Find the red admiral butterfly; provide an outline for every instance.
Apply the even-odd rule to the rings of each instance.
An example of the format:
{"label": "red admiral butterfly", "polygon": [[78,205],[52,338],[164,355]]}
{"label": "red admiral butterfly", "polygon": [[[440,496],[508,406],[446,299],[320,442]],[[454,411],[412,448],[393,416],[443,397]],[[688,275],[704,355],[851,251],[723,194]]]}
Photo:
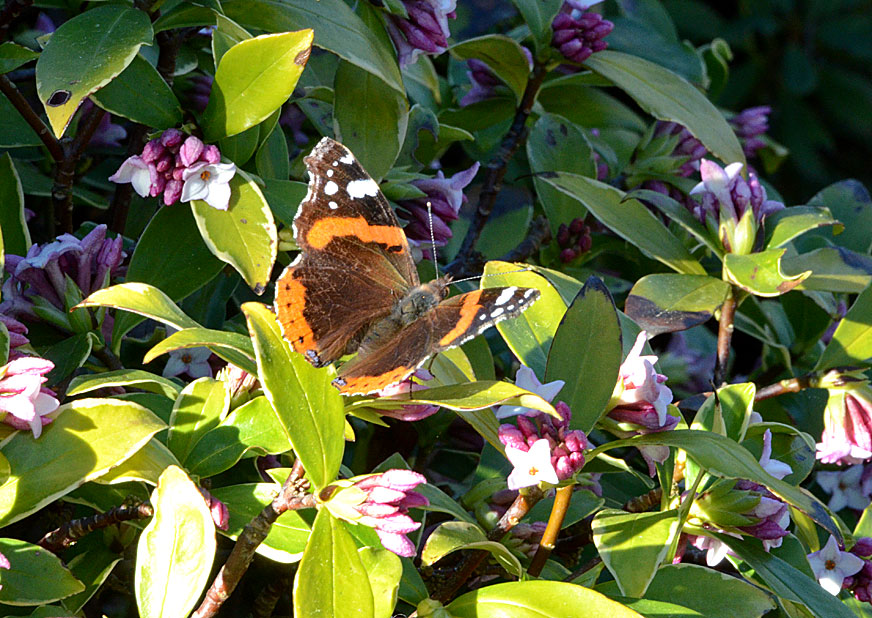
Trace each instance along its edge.
{"label": "red admiral butterfly", "polygon": [[324,366],[349,353],[358,355],[341,366],[333,385],[346,394],[368,394],[404,380],[433,354],[462,344],[501,320],[517,316],[540,296],[538,289],[510,287],[477,290],[446,299],[451,276],[444,276],[421,285],[405,234],[389,204],[374,181],[345,146],[325,136],[304,160],[310,176],[307,194],[294,221],[294,235],[301,252],[297,259],[285,269],[277,282],[275,308],[285,338],[316,367]]}

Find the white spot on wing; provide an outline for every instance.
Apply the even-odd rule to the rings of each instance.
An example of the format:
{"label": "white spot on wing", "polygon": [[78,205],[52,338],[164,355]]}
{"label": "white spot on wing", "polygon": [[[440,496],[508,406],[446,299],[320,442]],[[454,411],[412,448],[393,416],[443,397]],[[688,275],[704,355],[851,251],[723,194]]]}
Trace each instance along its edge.
{"label": "white spot on wing", "polygon": [[326,173],[326,174],[328,177],[332,177],[334,174],[334,170],[330,169],[328,169]]}
{"label": "white spot on wing", "polygon": [[338,185],[332,181],[328,181],[324,187],[324,191],[326,195],[334,195],[338,190]]}
{"label": "white spot on wing", "polygon": [[524,292],[524,298],[527,299],[531,297],[535,292],[536,291],[532,288],[528,289]]}
{"label": "white spot on wing", "polygon": [[355,161],[353,157],[349,152],[342,157],[338,161],[344,164],[351,164]]}
{"label": "white spot on wing", "polygon": [[360,198],[366,196],[374,196],[378,195],[379,189],[377,183],[370,178],[360,180],[354,180],[349,182],[346,188],[348,195],[353,199]]}
{"label": "white spot on wing", "polygon": [[499,306],[503,305],[509,302],[512,298],[517,290],[517,287],[506,287],[500,294],[495,301],[495,305]]}
{"label": "white spot on wing", "polygon": [[484,321],[487,317],[487,315],[483,313],[481,314],[480,314],[478,318],[480,321]]}
{"label": "white spot on wing", "polygon": [[334,201],[330,201],[328,204],[329,208],[332,209],[336,209],[338,208],[338,204]]}
{"label": "white spot on wing", "polygon": [[505,309],[497,307],[491,314],[491,318],[496,318],[503,314]]}
{"label": "white spot on wing", "polygon": [[335,161],[331,164],[335,167],[339,165],[339,162],[337,161]]}

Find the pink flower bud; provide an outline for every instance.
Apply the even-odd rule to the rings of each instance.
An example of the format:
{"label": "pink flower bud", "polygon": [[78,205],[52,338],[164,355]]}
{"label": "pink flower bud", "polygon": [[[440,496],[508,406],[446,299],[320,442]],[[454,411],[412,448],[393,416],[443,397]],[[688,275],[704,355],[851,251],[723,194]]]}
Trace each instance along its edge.
{"label": "pink flower bud", "polygon": [[146,144],[141,155],[142,160],[148,163],[154,162],[164,154],[165,150],[159,139],[153,139]]}
{"label": "pink flower bud", "polygon": [[166,130],[161,136],[160,141],[162,145],[168,148],[172,148],[181,144],[184,134],[176,128]]}
{"label": "pink flower bud", "polygon": [[194,136],[189,136],[180,147],[178,157],[183,166],[188,167],[194,164],[199,158],[204,149],[204,145],[201,140]]}
{"label": "pink flower bud", "polygon": [[213,145],[207,145],[203,150],[200,156],[200,160],[206,161],[207,163],[212,164],[219,163],[221,159],[221,155],[219,150],[217,146]]}
{"label": "pink flower bud", "polygon": [[165,187],[163,200],[165,205],[169,206],[177,202],[181,195],[183,185],[182,181],[174,179],[167,182]]}

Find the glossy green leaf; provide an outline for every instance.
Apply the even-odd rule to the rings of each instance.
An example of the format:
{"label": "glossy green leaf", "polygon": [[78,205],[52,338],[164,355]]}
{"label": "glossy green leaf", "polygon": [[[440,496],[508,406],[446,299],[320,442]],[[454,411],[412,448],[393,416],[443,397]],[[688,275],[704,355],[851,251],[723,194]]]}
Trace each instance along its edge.
{"label": "glossy green leaf", "polygon": [[643,205],[637,200],[627,199],[622,191],[594,179],[564,172],[539,176],[545,181],[580,202],[599,220],[617,234],[640,249],[644,253],[681,273],[705,275],[705,270],[678,239]]}
{"label": "glossy green leaf", "polygon": [[840,322],[833,335],[832,339],[821,356],[815,368],[817,370],[823,370],[835,367],[856,365],[863,362],[872,357],[872,285],[858,296],[845,316]]}
{"label": "glossy green leaf", "polygon": [[724,261],[724,275],[733,283],[743,289],[757,296],[770,297],[779,296],[790,291],[810,275],[810,271],[788,276],[781,269],[781,259],[786,249],[773,249],[765,251],[746,255],[726,254]]}
{"label": "glossy green leaf", "polygon": [[868,254],[872,249],[872,240],[868,231],[872,228],[872,198],[866,188],[858,180],[848,179],[834,183],[819,192],[808,202],[808,206],[824,207],[828,209],[834,217],[846,225],[844,231],[833,239],[839,246],[863,254]]}
{"label": "glossy green leaf", "polygon": [[593,71],[607,78],[633,98],[644,110],[660,120],[672,121],[685,126],[706,148],[725,163],[745,162],[745,157],[738,139],[723,115],[700,91],[683,78],[658,64],[621,52],[606,50],[589,57],[584,64]]}
{"label": "glossy green leaf", "polygon": [[199,27],[212,26],[216,25],[216,12],[204,6],[198,6],[191,3],[181,3],[168,10],[162,10],[160,16],[153,24],[153,28],[155,33],[177,28],[192,27]]}
{"label": "glossy green leaf", "polygon": [[478,549],[490,552],[493,556],[510,574],[520,577],[523,572],[523,568],[518,560],[507,547],[498,542],[489,540],[484,532],[478,525],[466,522],[456,521],[449,521],[441,524],[430,534],[422,551],[421,556],[422,564],[426,566],[431,565],[443,557],[453,552],[465,549]]}
{"label": "glossy green leaf", "polygon": [[360,559],[353,539],[341,521],[332,517],[327,509],[321,508],[318,513],[307,545],[295,579],[293,593],[294,615],[303,617],[317,614],[321,618],[372,618],[374,614],[374,601],[368,575]]}
{"label": "glossy green leaf", "polygon": [[609,292],[601,280],[591,277],[575,298],[560,321],[549,353],[545,381],[562,380],[566,383],[556,398],[568,404],[572,410],[572,427],[589,433],[605,410],[617,383],[622,357],[622,344],[621,331],[616,308]]}
{"label": "glossy green leaf", "polygon": [[111,113],[156,129],[165,129],[176,126],[182,122],[182,111],[178,100],[171,89],[153,66],[138,54],[124,71],[91,97],[97,105]]}
{"label": "glossy green leaf", "polygon": [[168,379],[143,370],[129,369],[122,369],[98,374],[90,374],[77,376],[71,381],[66,396],[76,395],[93,391],[98,389],[119,386],[130,386],[151,392],[161,394],[171,399],[175,400],[181,389],[177,384]]}
{"label": "glossy green leaf", "polygon": [[216,27],[212,33],[212,43],[211,41],[213,61],[216,69],[220,64],[221,59],[233,46],[241,42],[252,38],[251,34],[234,21],[219,13],[216,16]]}
{"label": "glossy green leaf", "polygon": [[38,146],[43,144],[39,137],[16,109],[5,95],[0,94],[0,116],[5,120],[0,125],[0,147],[7,148],[11,147]]}
{"label": "glossy green leaf", "polygon": [[540,290],[540,298],[518,317],[498,323],[497,328],[510,349],[523,364],[533,369],[537,376],[545,376],[549,350],[559,323],[566,310],[566,305],[555,287],[543,277],[531,271],[523,270],[523,266],[504,262],[490,261],[485,265],[481,288],[487,288],[505,286],[514,286],[534,288]]}
{"label": "glossy green leaf", "polygon": [[363,547],[357,551],[366,572],[367,572],[372,590],[374,605],[373,618],[391,618],[394,614],[393,610],[396,604],[398,591],[403,569],[400,557],[386,549],[373,547]]}
{"label": "glossy green leaf", "polygon": [[195,445],[186,460],[186,466],[192,474],[204,477],[212,476],[231,468],[248,450],[256,450],[265,454],[273,454],[284,453],[292,448],[290,440],[268,400],[261,396],[247,402],[233,411],[216,427],[204,435]]}
{"label": "glossy green leaf", "polygon": [[184,463],[192,448],[202,436],[217,425],[230,408],[230,393],[224,382],[205,377],[196,380],[184,387],[175,403],[170,421],[170,426],[167,436],[167,445],[178,459]]}
{"label": "glossy green leaf", "polygon": [[307,183],[293,181],[267,180],[263,192],[276,218],[287,227],[292,225],[300,203],[304,198],[308,189]]}
{"label": "glossy green leaf", "polygon": [[390,170],[399,153],[404,135],[408,111],[408,103],[402,95],[376,76],[349,62],[341,61],[336,72],[334,84],[334,121],[337,128],[337,138],[348,147],[371,176],[378,181]]}
{"label": "glossy green leaf", "polygon": [[265,179],[277,179],[283,181],[287,181],[290,174],[290,165],[287,139],[282,128],[277,126],[269,135],[258,150],[255,159],[258,175]]}
{"label": "glossy green leaf", "polygon": [[142,45],[150,45],[154,35],[146,12],[119,5],[103,5],[80,14],[56,28],[36,63],[36,84],[38,96],[44,107],[55,136],[61,137],[84,98],[106,85],[131,63]]}
{"label": "glossy green leaf", "polygon": [[168,336],[149,350],[143,358],[143,363],[147,363],[164,354],[174,350],[205,346],[229,362],[251,374],[256,375],[257,370],[254,358],[254,351],[250,339],[242,334],[233,332],[194,327],[182,329]]}
{"label": "glossy green leaf", "polygon": [[811,230],[834,225],[834,233],[840,233],[844,230],[845,226],[834,218],[827,208],[807,206],[794,206],[777,212],[768,216],[765,220],[766,237],[764,245],[767,249],[781,248],[799,236]]}
{"label": "glossy green leaf", "polygon": [[10,567],[2,569],[0,575],[0,602],[12,605],[41,605],[71,596],[84,590],[84,585],[76,579],[58,557],[39,546],[12,538],[0,538],[0,553],[8,559]]}
{"label": "glossy green leaf", "polygon": [[551,24],[562,4],[561,0],[511,0],[524,19],[531,31],[538,55],[550,46],[553,34]]}
{"label": "glossy green leaf", "polygon": [[136,556],[135,591],[139,615],[143,618],[185,618],[195,606],[209,578],[216,547],[215,531],[208,506],[197,488],[181,468],[172,466],[163,473],[150,501],[154,509],[154,516],[139,538]]}
{"label": "glossy green leaf", "polygon": [[84,364],[90,356],[93,346],[98,343],[98,338],[95,332],[87,332],[63,339],[47,348],[42,350],[42,357],[52,361],[56,365],[48,375],[46,385],[50,387],[58,383]]}
{"label": "glossy green leaf", "polygon": [[638,280],[628,295],[625,305],[625,313],[652,336],[664,333],[685,330],[708,321],[721,306],[730,293],[730,285],[722,280],[703,275],[673,274],[651,274]]}
{"label": "glossy green leaf", "polygon": [[147,483],[153,486],[157,485],[160,475],[170,466],[174,465],[179,466],[179,461],[167,447],[157,438],[153,438],[140,449],[125,461],[105,474],[95,479],[94,482],[104,485],[115,485],[132,481]]}
{"label": "glossy green leaf", "polygon": [[692,213],[684,204],[680,203],[671,197],[655,191],[639,189],[628,192],[627,196],[643,201],[656,207],[665,217],[669,221],[673,221],[704,244],[714,255],[723,258],[724,249],[718,238],[707,229]]}
{"label": "glossy green leaf", "polygon": [[560,116],[552,114],[542,114],[531,130],[527,141],[526,148],[537,196],[545,211],[553,234],[559,229],[560,224],[568,224],[574,219],[586,215],[586,210],[577,200],[554,188],[536,174],[546,172],[567,172],[589,177],[596,177],[596,166],[592,156],[593,154],[583,133],[577,125]]}
{"label": "glossy green leaf", "polygon": [[247,319],[257,358],[258,374],[266,395],[276,412],[278,419],[315,488],[319,490],[334,480],[338,472],[344,448],[344,414],[341,396],[331,383],[334,372],[330,369],[316,369],[299,354],[292,351],[288,343],[282,338],[276,318],[266,306],[256,303],[245,303],[242,307]]}
{"label": "glossy green leaf", "polygon": [[[237,539],[244,529],[275,497],[281,487],[272,483],[253,483],[221,487],[210,490],[214,497],[222,501],[228,507],[229,515],[228,530],[221,533],[232,539]],[[311,531],[311,519],[304,519],[301,515],[310,515],[310,511],[287,511],[278,517],[271,527],[264,541],[256,549],[257,553],[277,562],[288,564],[300,561]]]}
{"label": "glossy green leaf", "polygon": [[11,41],[6,41],[0,45],[0,74],[4,74],[14,70],[38,57],[39,53]]}
{"label": "glossy green leaf", "polygon": [[203,201],[192,201],[191,205],[197,225],[207,245],[215,256],[234,267],[256,294],[261,294],[268,283],[276,257],[278,241],[277,232],[271,210],[257,184],[243,172],[238,171],[229,183],[232,191],[228,210],[224,211],[213,208]]}
{"label": "glossy green leaf", "polygon": [[0,227],[4,252],[15,255],[25,256],[31,244],[30,234],[24,218],[24,197],[21,182],[11,157],[8,152],[0,156],[0,204],[4,204],[0,211]]}
{"label": "glossy green leaf", "polygon": [[452,618],[637,618],[641,618],[641,614],[591,589],[567,582],[541,580],[503,583],[487,586],[460,596],[446,607]]}
{"label": "glossy green leaf", "polygon": [[313,36],[312,29],[264,35],[239,42],[226,52],[219,63],[208,105],[204,113],[204,125],[208,141],[216,141],[219,137],[233,136],[260,123],[287,101],[294,89],[311,51]]}
{"label": "glossy green leaf", "polygon": [[[696,611],[698,616],[705,616],[709,618],[734,618],[740,615],[744,618],[758,618],[775,607],[775,603],[769,594],[757,587],[739,578],[718,571],[693,564],[663,565],[656,573],[645,593],[645,599],[673,603]],[[597,590],[611,596],[618,593],[617,583],[612,582],[597,586]]]}
{"label": "glossy green leaf", "polygon": [[491,34],[465,40],[450,47],[448,52],[459,60],[464,61],[474,58],[482,61],[490,67],[494,74],[506,84],[520,103],[530,72],[530,66],[522,48],[516,41],[507,36],[496,34]]}
{"label": "glossy green leaf", "polygon": [[[173,301],[179,301],[204,285],[215,277],[223,267],[223,263],[214,257],[203,241],[190,209],[180,206],[159,208],[142,234],[131,257],[126,277],[128,283],[136,282],[149,284],[159,289],[158,293]],[[129,330],[142,321],[142,317],[120,313],[116,317],[112,338],[116,345]],[[146,317],[156,318],[156,314],[134,311]],[[168,251],[168,239],[172,239],[172,248]],[[192,320],[186,319],[190,326],[196,325]],[[176,328],[183,328],[178,324],[172,324]],[[144,294],[143,290],[136,293]]]}
{"label": "glossy green leaf", "polygon": [[314,46],[327,50],[377,76],[400,93],[405,93],[401,76],[392,50],[384,45],[355,12],[342,0],[320,0],[314,3],[307,0],[228,0],[222,3],[226,15],[239,23],[269,32],[310,28],[315,31]]}
{"label": "glossy green leaf", "polygon": [[218,143],[222,156],[228,158],[239,167],[244,166],[255,154],[259,145],[260,131],[260,125],[256,125],[238,134],[220,139]]}
{"label": "glossy green leaf", "polygon": [[810,275],[799,284],[796,289],[854,293],[861,292],[872,283],[872,257],[839,247],[826,247],[796,256],[784,256],[781,263],[783,270],[788,275],[811,271]]}
{"label": "glossy green leaf", "polygon": [[593,541],[604,563],[614,577],[621,592],[625,596],[642,597],[666,554],[679,523],[678,514],[675,510],[651,513],[629,513],[619,510],[607,509],[597,513],[592,522]]}
{"label": "glossy green leaf", "polygon": [[36,441],[29,432],[18,431],[3,445],[3,454],[9,463],[11,474],[0,487],[0,525],[4,526],[23,518],[92,479],[98,478],[133,455],[157,432],[165,428],[165,424],[147,409],[132,402],[109,399],[82,399],[61,406],[59,414],[52,424],[43,428],[43,435]]}

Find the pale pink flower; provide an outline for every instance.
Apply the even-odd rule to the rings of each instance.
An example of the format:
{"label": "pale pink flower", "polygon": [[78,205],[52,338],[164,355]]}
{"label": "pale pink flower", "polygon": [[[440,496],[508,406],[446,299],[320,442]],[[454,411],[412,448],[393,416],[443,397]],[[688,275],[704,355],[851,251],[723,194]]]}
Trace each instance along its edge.
{"label": "pale pink flower", "polygon": [[49,389],[43,389],[42,384],[47,380],[44,376],[55,367],[51,361],[34,357],[21,357],[0,368],[0,405],[0,412],[5,413],[4,422],[18,429],[30,429],[36,439],[41,435],[43,425],[49,424],[52,420],[44,417],[57,409],[60,404]]}

